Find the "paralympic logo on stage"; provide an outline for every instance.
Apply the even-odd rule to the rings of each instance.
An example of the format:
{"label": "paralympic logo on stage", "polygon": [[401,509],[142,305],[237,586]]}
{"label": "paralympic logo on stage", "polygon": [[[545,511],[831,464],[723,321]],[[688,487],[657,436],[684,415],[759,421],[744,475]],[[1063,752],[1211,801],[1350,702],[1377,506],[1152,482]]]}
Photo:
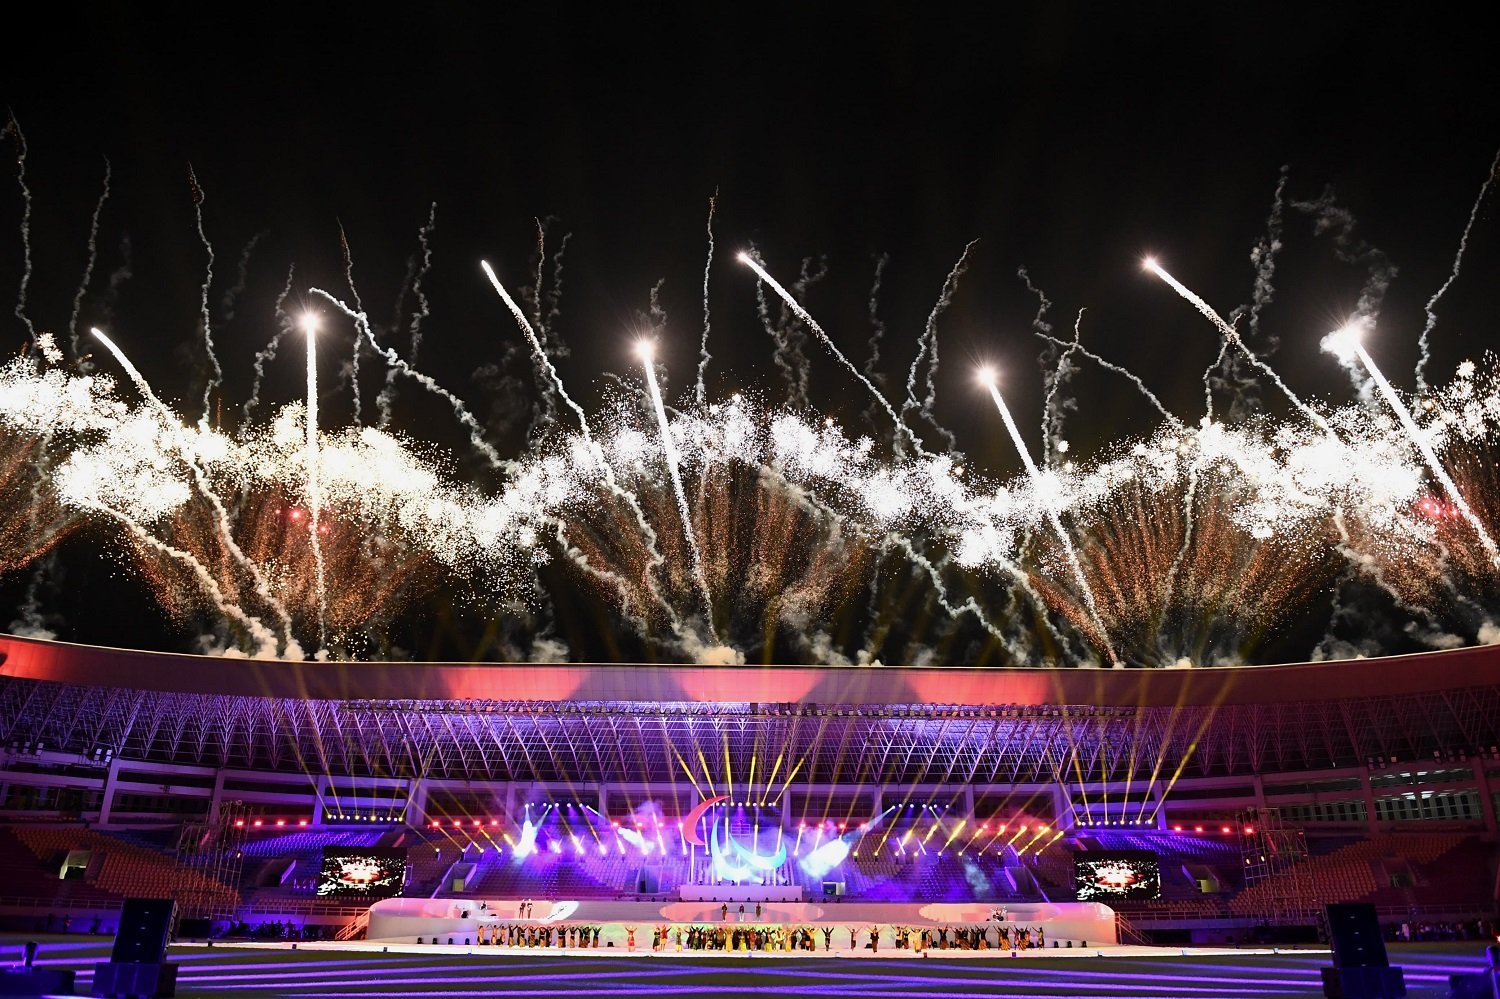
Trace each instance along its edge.
{"label": "paralympic logo on stage", "polygon": [[762,855],[754,845],[748,847],[735,838],[730,828],[731,817],[727,814],[710,822],[708,840],[704,839],[699,830],[699,824],[711,808],[727,800],[727,795],[718,795],[703,800],[683,818],[683,838],[691,845],[708,847],[716,877],[726,880],[763,882],[767,874],[779,868],[787,859],[787,848],[777,829],[777,847],[770,855]]}

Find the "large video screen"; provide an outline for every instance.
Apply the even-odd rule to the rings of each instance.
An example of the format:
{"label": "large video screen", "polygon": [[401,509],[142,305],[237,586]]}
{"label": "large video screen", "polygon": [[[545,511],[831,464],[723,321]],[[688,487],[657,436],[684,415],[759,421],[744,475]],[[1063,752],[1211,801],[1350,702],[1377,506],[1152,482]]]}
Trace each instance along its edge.
{"label": "large video screen", "polygon": [[353,896],[369,898],[380,898],[398,895],[404,887],[407,862],[405,849],[341,847],[324,847],[317,889],[318,896]]}
{"label": "large video screen", "polygon": [[1075,854],[1075,878],[1076,896],[1079,901],[1157,900],[1162,892],[1158,856],[1154,851],[1097,851]]}

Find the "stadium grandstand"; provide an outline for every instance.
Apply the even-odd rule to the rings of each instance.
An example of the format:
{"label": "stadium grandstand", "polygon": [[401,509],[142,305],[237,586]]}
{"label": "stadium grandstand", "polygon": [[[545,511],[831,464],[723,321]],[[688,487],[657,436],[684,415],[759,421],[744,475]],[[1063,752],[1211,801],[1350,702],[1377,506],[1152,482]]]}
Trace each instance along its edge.
{"label": "stadium grandstand", "polygon": [[[1496,913],[1497,801],[1500,797],[1500,652],[1480,648],[1406,657],[1257,668],[1143,671],[236,662],[0,637],[0,873],[0,917],[18,929],[45,915],[90,927],[132,896],[176,897],[182,918],[211,921],[214,931],[334,936],[364,933],[379,894],[480,904],[501,900],[801,902],[843,907],[920,902],[1012,908],[1106,898],[1123,940],[1170,942],[1313,938],[1324,904],[1368,901],[1391,933],[1478,932]],[[326,857],[372,850],[401,856],[399,885],[366,898],[328,889]],[[1135,856],[1155,858],[1155,881],[1145,891],[1098,895],[1080,882],[1081,862]]]}

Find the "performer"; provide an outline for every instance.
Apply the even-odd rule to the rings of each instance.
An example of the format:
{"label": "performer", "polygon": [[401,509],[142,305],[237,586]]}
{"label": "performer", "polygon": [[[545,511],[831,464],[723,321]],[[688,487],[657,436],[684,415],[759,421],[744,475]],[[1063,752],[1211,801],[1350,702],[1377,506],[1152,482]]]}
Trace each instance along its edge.
{"label": "performer", "polygon": [[627,937],[627,948],[629,952],[633,952],[635,948],[635,937],[636,927],[632,925],[626,927]]}

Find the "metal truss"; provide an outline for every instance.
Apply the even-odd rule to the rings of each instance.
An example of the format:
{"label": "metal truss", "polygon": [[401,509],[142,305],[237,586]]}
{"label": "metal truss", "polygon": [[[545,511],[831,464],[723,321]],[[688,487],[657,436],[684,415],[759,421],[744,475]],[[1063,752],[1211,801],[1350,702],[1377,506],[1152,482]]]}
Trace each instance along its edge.
{"label": "metal truss", "polygon": [[1413,696],[1355,696],[1344,700],[1183,708],[904,706],[594,702],[319,700],[169,693],[2,678],[0,682],[0,746],[27,744],[84,756],[103,746],[124,760],[285,772],[526,782],[680,781],[686,774],[705,785],[720,781],[727,757],[741,776],[754,755],[766,780],[773,759],[784,761],[774,783],[1011,784],[1247,775],[1361,765],[1373,757],[1418,761],[1488,752],[1500,743],[1500,687],[1461,688]]}

